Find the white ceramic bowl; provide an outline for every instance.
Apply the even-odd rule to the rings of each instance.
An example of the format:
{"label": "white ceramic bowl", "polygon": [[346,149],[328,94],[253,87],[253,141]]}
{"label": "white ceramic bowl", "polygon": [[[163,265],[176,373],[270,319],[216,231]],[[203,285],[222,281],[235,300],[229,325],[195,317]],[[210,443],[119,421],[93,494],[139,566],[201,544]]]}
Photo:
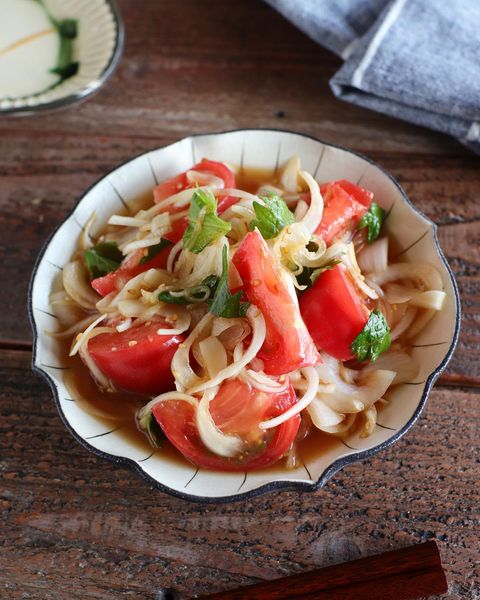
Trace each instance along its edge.
{"label": "white ceramic bowl", "polygon": [[[314,490],[322,486],[344,465],[368,457],[396,441],[415,423],[425,405],[430,389],[452,355],[459,334],[460,310],[458,293],[453,276],[438,243],[436,226],[413,206],[397,182],[381,168],[368,159],[350,151],[308,136],[284,131],[255,129],[189,137],[166,147],[148,152],[119,167],[96,183],[81,199],[50,239],[39,258],[32,277],[30,293],[30,313],[34,335],[33,369],[45,377],[51,386],[59,412],[67,428],[81,444],[96,454],[130,466],[162,490],[183,498],[207,501],[224,501],[281,489]],[[202,157],[273,170],[293,154],[300,155],[303,167],[321,181],[347,178],[373,191],[377,202],[390,212],[386,225],[393,230],[401,246],[403,259],[430,262],[440,271],[447,296],[446,304],[414,342],[413,356],[418,365],[419,374],[414,381],[398,386],[388,407],[382,410],[378,425],[372,435],[364,440],[353,434],[343,441],[338,439],[318,458],[290,472],[279,468],[245,474],[207,471],[187,464],[177,465],[162,459],[161,451],[152,455],[147,446],[140,450],[122,437],[120,430],[105,427],[105,423],[86,413],[70,399],[63,381],[67,360],[56,341],[43,333],[56,328],[56,321],[49,311],[48,298],[54,281],[74,250],[82,227],[96,209],[98,228],[125,203],[152,189],[156,183],[187,169]]]}
{"label": "white ceramic bowl", "polygon": [[[39,111],[57,109],[81,100],[98,90],[113,72],[119,60],[123,48],[124,38],[124,31],[115,0],[43,0],[43,4],[33,3],[25,12],[25,7],[10,0],[12,12],[18,5],[17,13],[9,14],[13,29],[18,28],[18,34],[28,42],[18,46],[8,54],[8,63],[2,65],[6,75],[13,73],[29,80],[28,93],[11,95],[10,87],[4,88],[8,84],[0,80],[0,114],[24,115]],[[37,35],[48,22],[47,13],[59,21],[66,19],[77,20],[78,34],[73,43],[73,60],[79,64],[77,73],[44,91],[45,85],[40,85],[40,81],[44,82],[50,68],[52,48],[44,45],[47,36]],[[37,82],[34,76],[40,69],[44,76]],[[14,30],[11,42],[17,40]]]}

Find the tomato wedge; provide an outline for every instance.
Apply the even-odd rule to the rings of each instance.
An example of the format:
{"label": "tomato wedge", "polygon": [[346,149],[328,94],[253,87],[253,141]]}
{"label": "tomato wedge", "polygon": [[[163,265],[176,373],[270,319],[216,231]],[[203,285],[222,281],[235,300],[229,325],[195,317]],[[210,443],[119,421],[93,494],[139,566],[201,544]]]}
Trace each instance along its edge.
{"label": "tomato wedge", "polygon": [[237,457],[227,458],[215,454],[205,447],[200,438],[196,425],[194,408],[188,403],[177,400],[170,400],[156,405],[152,412],[170,442],[190,461],[199,467],[224,471],[248,471],[265,467],[274,463],[290,449],[299,428],[300,416],[296,415],[277,427],[263,432],[257,427],[260,422],[283,413],[296,402],[296,395],[291,385],[283,392],[275,394],[266,394],[235,378],[223,383],[214,399],[210,403],[210,410],[215,424],[225,433],[236,434],[245,441],[245,450]]}
{"label": "tomato wedge", "polygon": [[264,371],[271,375],[285,374],[302,367],[318,364],[321,360],[310,335],[300,316],[299,308],[292,298],[277,272],[273,259],[266,244],[258,231],[248,233],[233,256],[233,262],[243,282],[243,289],[248,300],[260,309],[266,321],[266,337],[258,357],[264,361]]}
{"label": "tomato wedge", "polygon": [[373,197],[372,193],[346,180],[324,184],[320,186],[320,190],[324,199],[324,208],[322,220],[315,233],[324,239],[328,246],[333,240],[339,237],[348,231],[353,231],[369,207]]}
{"label": "tomato wedge", "polygon": [[[193,166],[190,170],[212,175],[223,180],[225,189],[233,188],[236,186],[234,173],[223,163],[206,159],[203,159],[201,162]],[[195,184],[190,182],[187,177],[187,171],[167,181],[160,183],[154,190],[154,200],[157,203],[182,190],[195,187]],[[239,199],[231,196],[225,196],[219,200],[217,210],[220,215],[223,212]]]}
{"label": "tomato wedge", "polygon": [[344,361],[352,358],[351,344],[366,324],[370,313],[341,265],[336,265],[332,270],[328,270],[321,274],[312,287],[303,292],[300,298],[300,310],[304,321],[317,347],[338,359]]}
{"label": "tomato wedge", "polygon": [[174,379],[171,370],[171,361],[178,346],[185,338],[181,335],[157,335],[157,329],[166,327],[163,322],[158,321],[143,325],[134,326],[123,332],[104,333],[91,338],[88,343],[88,352],[98,367],[113,384],[116,388],[140,394],[156,395],[174,389]]}
{"label": "tomato wedge", "polygon": [[[92,280],[91,285],[101,296],[105,296],[111,292],[122,288],[126,281],[139,274],[153,268],[165,268],[172,246],[168,246],[150,260],[143,263],[141,262],[146,253],[145,249],[140,249],[125,259],[118,269],[106,275]],[[187,219],[183,218],[176,221],[172,230],[164,235],[163,237],[175,244],[181,239],[188,223]]]}
{"label": "tomato wedge", "polygon": [[373,192],[354,184],[347,180],[343,179],[336,182],[335,183],[339,186],[357,201],[368,209],[370,206],[374,196]]}

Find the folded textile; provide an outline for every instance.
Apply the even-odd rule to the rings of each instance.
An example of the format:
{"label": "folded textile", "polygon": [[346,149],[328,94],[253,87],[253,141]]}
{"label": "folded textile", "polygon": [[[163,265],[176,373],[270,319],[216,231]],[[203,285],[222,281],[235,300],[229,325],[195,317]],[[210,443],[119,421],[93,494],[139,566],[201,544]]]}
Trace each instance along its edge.
{"label": "folded textile", "polygon": [[450,0],[444,2],[428,0],[266,0],[316,41],[344,58],[345,63],[329,82],[334,94],[341,99],[451,135],[480,154],[480,0]]}

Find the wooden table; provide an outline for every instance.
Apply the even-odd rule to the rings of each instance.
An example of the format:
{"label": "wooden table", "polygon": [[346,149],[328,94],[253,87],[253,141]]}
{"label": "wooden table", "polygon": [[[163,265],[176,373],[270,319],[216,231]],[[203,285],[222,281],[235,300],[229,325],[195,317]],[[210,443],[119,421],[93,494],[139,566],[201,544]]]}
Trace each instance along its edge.
{"label": "wooden table", "polygon": [[[0,124],[0,220],[1,226],[0,431],[0,598],[142,598],[161,599],[163,588],[174,588],[185,598],[368,555],[430,539],[439,541],[450,583],[450,598],[480,599],[479,486],[480,282],[480,159],[446,137],[337,101],[332,96],[327,83],[341,62],[301,34],[259,0],[122,0],[120,4],[126,27],[126,47],[119,67],[105,89],[83,104],[59,113],[20,119],[3,119]],[[31,332],[26,314],[26,292],[32,266],[43,242],[87,187],[108,170],[137,153],[161,146],[193,133],[259,126],[292,129],[345,145],[372,157],[397,177],[416,204],[440,226],[440,240],[455,272],[463,299],[463,327],[457,352],[416,427],[393,447],[371,459],[344,469],[317,493],[282,492],[225,505],[204,505],[181,501],[154,490],[132,472],[90,455],[72,439],[63,427],[46,384],[30,371]]]}

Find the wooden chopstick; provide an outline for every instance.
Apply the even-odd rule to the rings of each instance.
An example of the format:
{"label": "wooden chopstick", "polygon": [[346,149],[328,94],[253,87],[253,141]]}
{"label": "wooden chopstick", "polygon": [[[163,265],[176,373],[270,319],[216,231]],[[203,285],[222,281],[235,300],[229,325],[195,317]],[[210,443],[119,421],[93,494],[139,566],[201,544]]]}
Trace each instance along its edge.
{"label": "wooden chopstick", "polygon": [[448,587],[437,545],[433,540],[425,543],[350,562],[306,572],[229,591],[200,597],[211,600],[371,600],[409,600],[447,592]]}

